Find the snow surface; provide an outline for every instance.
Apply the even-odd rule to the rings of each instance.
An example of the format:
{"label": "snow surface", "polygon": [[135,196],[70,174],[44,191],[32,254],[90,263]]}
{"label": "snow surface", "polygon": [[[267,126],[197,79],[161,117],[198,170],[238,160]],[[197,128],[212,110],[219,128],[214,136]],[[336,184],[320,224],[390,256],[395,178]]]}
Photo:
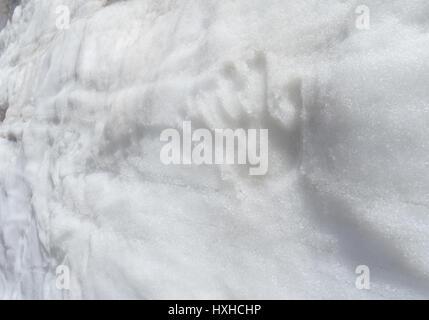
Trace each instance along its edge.
{"label": "snow surface", "polygon": [[[0,298],[143,298],[281,299],[298,298],[429,298],[429,2],[425,0],[366,0],[371,14],[371,30],[356,29],[356,7],[363,3],[353,0],[265,0],[207,1],[141,0],[113,1],[99,0],[23,0],[11,15],[12,0],[0,0],[0,67]],[[161,130],[180,127],[185,120],[206,128],[268,128],[270,132],[270,163],[268,176],[252,177],[240,166],[164,166],[159,159]],[[71,285],[69,292],[55,288],[55,269],[60,263],[70,267]],[[356,290],[356,266],[367,265],[371,271],[371,290]],[[56,27],[56,7],[67,4],[71,11],[70,29],[60,30]]]}

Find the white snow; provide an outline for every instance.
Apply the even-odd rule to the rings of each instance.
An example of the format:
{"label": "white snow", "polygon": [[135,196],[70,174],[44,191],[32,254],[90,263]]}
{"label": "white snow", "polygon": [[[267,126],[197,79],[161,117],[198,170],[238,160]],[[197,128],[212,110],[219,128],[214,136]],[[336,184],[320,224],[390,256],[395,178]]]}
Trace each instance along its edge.
{"label": "white snow", "polygon": [[[0,298],[73,298],[211,299],[367,298],[429,298],[429,2],[425,0],[366,0],[372,21],[369,31],[355,28],[356,8],[363,3],[353,0],[266,0],[206,1],[140,0],[23,0],[13,13],[6,10],[14,1],[0,0],[0,173]],[[161,130],[181,127],[184,120],[204,128],[269,128],[269,170],[266,176],[249,176],[247,168],[236,166],[164,166],[159,159]],[[358,290],[355,286],[357,265],[367,265],[371,271],[371,290]],[[69,266],[72,285],[68,291],[55,288],[57,265]],[[71,13],[70,28],[61,31],[56,27],[57,6],[68,5]]]}

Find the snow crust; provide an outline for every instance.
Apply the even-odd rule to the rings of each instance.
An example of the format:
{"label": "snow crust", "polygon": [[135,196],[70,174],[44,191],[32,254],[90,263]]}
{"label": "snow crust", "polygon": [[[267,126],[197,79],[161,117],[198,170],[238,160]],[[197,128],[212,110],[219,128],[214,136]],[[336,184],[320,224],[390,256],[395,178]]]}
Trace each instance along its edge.
{"label": "snow crust", "polygon": [[[224,299],[367,298],[429,298],[429,2],[425,0],[367,0],[371,15],[371,29],[359,31],[355,26],[357,0],[255,0],[213,1],[134,0],[122,1],[85,0],[24,0],[12,11],[0,15],[6,22],[0,32],[0,298],[61,298]],[[266,176],[252,177],[240,166],[164,166],[159,159],[159,133],[166,128],[180,128],[184,120],[205,128],[269,128],[269,170]],[[70,267],[71,285],[69,292],[55,288],[55,268],[62,263]],[[356,266],[367,265],[371,271],[371,290],[356,290]],[[70,29],[60,30],[56,26],[56,6],[65,5],[71,9]],[[11,1],[0,0],[2,9]]]}

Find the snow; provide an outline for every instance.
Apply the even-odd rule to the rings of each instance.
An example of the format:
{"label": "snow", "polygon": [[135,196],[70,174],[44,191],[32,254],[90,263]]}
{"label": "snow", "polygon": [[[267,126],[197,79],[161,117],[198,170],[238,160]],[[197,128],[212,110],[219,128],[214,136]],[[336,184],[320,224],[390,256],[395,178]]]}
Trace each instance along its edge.
{"label": "snow", "polygon": [[[204,1],[142,0],[25,0],[11,13],[13,1],[0,1],[0,299],[36,298],[71,299],[113,298],[170,299],[237,299],[356,298],[360,299],[421,298],[429,297],[429,113],[429,32],[429,3],[425,0],[367,0],[372,23],[368,31],[355,28],[356,8],[363,3],[353,0],[268,0]],[[189,166],[165,166],[160,160],[160,133],[167,128],[180,129],[185,120],[200,128],[269,128],[269,170],[266,176],[250,176],[246,167],[225,165]],[[355,269],[366,264],[371,271],[371,290],[357,290]],[[70,267],[70,290],[56,289],[56,269],[60,264]],[[56,8],[65,4],[71,12],[70,28],[58,29]]]}

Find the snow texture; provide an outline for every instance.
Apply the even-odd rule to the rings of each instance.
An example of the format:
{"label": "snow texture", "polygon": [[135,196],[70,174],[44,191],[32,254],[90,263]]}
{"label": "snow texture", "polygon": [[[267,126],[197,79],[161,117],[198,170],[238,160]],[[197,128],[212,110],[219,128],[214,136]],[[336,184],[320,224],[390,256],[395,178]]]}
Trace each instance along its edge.
{"label": "snow texture", "polygon": [[[0,0],[0,299],[40,298],[67,299],[117,298],[160,299],[238,299],[355,298],[360,299],[429,298],[429,2],[425,0],[366,0],[372,22],[369,31],[356,28],[356,8],[363,3],[353,0],[238,0],[234,1],[196,0],[27,0],[17,1]],[[267,176],[250,176],[244,166],[165,166],[159,160],[161,130],[181,127],[184,120],[205,128],[269,128],[269,170]],[[358,290],[355,285],[357,265],[367,265],[371,272],[371,290]],[[70,290],[57,290],[55,269],[59,265],[70,266]],[[71,14],[69,29],[57,29],[57,7],[66,4]]]}

